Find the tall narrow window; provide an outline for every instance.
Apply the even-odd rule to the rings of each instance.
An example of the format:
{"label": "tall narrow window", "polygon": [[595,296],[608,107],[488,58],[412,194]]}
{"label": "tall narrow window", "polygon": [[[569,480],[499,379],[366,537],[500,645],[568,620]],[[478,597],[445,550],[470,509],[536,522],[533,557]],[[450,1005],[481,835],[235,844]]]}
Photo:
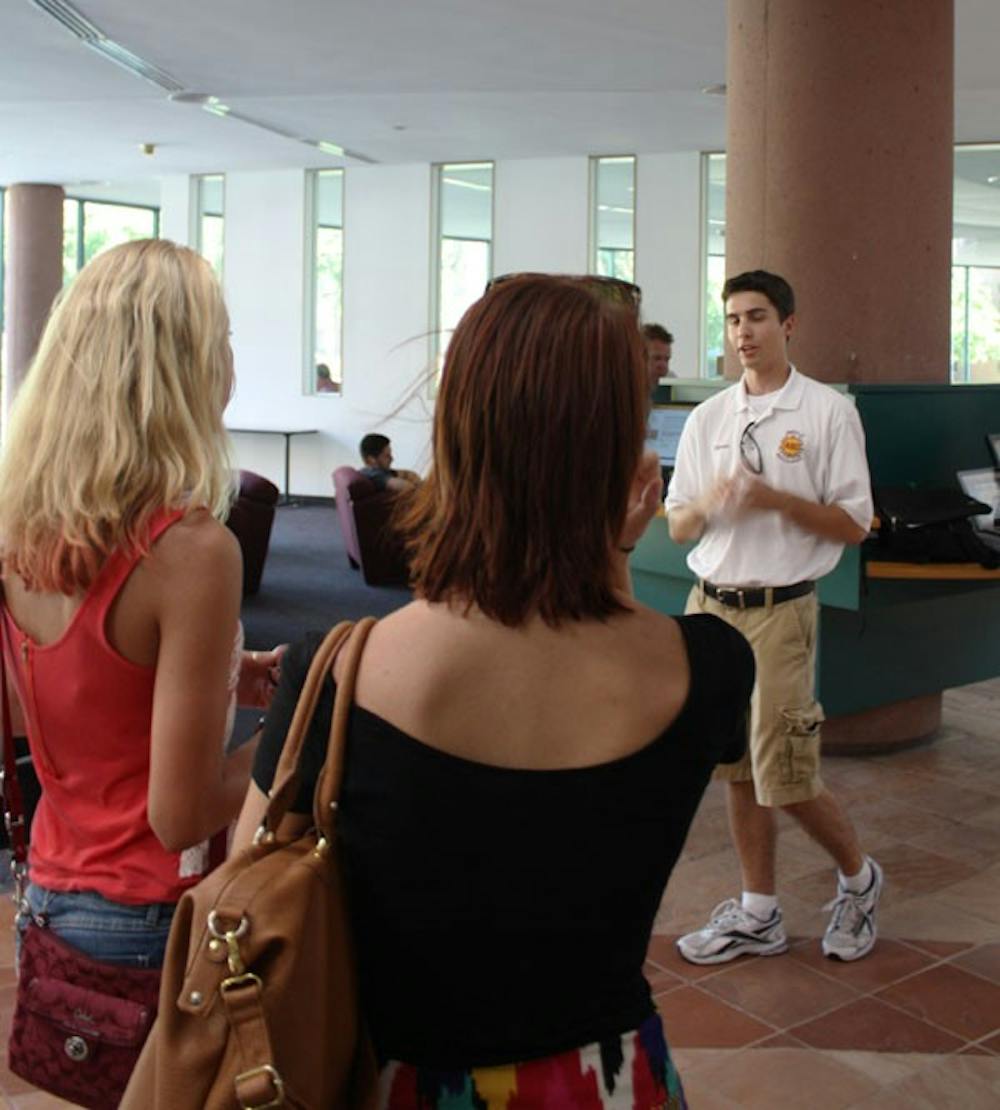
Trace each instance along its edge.
{"label": "tall narrow window", "polygon": [[450,335],[467,307],[481,295],[492,271],[493,207],[493,162],[441,164],[434,167],[433,191],[434,217],[434,281],[432,285],[432,341],[434,364],[439,371]]}
{"label": "tall narrow window", "polygon": [[1000,383],[1000,145],[961,145],[955,149],[952,273],[952,382]]}
{"label": "tall narrow window", "polygon": [[702,210],[703,214],[702,249],[704,292],[702,326],[703,332],[701,377],[721,377],[724,352],[724,317],[721,294],[725,279],[725,224],[726,155],[719,153],[710,153],[702,155]]}
{"label": "tall narrow window", "polygon": [[220,279],[223,273],[224,243],[225,179],[221,174],[199,176],[195,178],[195,211],[194,240],[196,250],[207,259]]}
{"label": "tall narrow window", "polygon": [[63,228],[63,279],[65,284],[89,261],[104,250],[135,239],[156,238],[159,232],[159,209],[151,206],[81,198],[69,196],[64,201]]}
{"label": "tall narrow window", "polygon": [[311,293],[307,318],[305,393],[338,394],[342,388],[343,230],[343,170],[312,171],[307,178],[307,202],[312,232],[309,264]]}
{"label": "tall narrow window", "polygon": [[634,282],[635,206],[635,156],[617,156],[613,157],[595,157],[590,159],[591,179],[591,252],[590,269],[594,273]]}

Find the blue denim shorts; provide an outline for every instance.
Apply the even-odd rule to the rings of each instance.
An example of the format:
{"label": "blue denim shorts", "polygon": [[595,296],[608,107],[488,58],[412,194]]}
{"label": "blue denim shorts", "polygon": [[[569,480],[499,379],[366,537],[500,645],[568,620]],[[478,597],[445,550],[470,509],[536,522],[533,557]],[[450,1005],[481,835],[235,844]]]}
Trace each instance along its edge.
{"label": "blue denim shorts", "polygon": [[154,903],[143,905],[129,905],[113,902],[94,892],[55,892],[29,882],[24,895],[31,912],[19,912],[16,918],[18,950],[21,936],[32,918],[52,929],[56,935],[94,959],[133,968],[162,968],[171,921],[176,907],[174,903]]}

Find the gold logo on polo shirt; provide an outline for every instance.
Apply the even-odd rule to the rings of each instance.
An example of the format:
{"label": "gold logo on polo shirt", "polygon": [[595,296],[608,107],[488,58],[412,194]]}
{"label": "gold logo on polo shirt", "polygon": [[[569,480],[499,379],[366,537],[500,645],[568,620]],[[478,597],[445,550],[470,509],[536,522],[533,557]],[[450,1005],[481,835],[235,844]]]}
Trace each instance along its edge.
{"label": "gold logo on polo shirt", "polygon": [[802,434],[793,430],[785,433],[777,449],[778,456],[785,461],[790,462],[799,461],[802,457],[804,446],[804,438]]}

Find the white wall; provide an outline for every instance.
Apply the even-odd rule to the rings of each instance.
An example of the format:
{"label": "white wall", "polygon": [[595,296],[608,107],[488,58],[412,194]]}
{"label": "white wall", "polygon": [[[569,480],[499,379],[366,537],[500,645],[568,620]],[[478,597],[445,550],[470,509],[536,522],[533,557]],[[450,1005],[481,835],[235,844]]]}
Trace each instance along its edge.
{"label": "white wall", "polygon": [[680,377],[697,377],[701,360],[699,334],[702,283],[700,263],[701,213],[700,153],[681,153],[642,155],[637,158],[635,279],[643,291],[643,319],[660,323],[674,335],[671,371]]}
{"label": "white wall", "polygon": [[185,175],[173,175],[160,180],[160,200],[161,209],[160,226],[160,236],[183,245],[190,245],[190,236],[191,224],[190,217],[192,190],[192,179]]}
{"label": "white wall", "polygon": [[[226,417],[230,428],[316,429],[316,435],[294,437],[291,448],[291,491],[298,494],[332,496],[331,472],[339,464],[358,461],[356,445],[365,431],[380,430],[392,437],[398,465],[420,469],[426,462],[430,410],[420,383],[427,373],[430,171],[426,164],[356,169],[346,175],[344,213],[344,387],[342,395],[304,395],[305,340],[303,313],[306,291],[305,170],[228,174],[226,187],[224,283],[231,317],[237,386]],[[275,436],[238,434],[233,438],[237,463],[283,484],[284,438]],[[388,418],[416,386],[418,397],[395,419]]]}
{"label": "white wall", "polygon": [[[357,461],[357,443],[368,430],[390,435],[399,466],[422,470],[428,465],[432,403],[428,393],[431,166],[415,165],[350,167],[345,173],[344,228],[344,393],[303,395],[305,344],[303,314],[306,280],[305,169],[227,174],[224,281],[232,322],[237,388],[226,417],[228,426],[317,429],[317,435],[294,438],[291,455],[291,490],[300,495],[332,495],[330,472],[339,464]],[[644,318],[661,320],[676,336],[674,364],[680,374],[696,372],[699,306],[699,155],[640,155],[637,165],[636,279],[644,290]],[[588,262],[588,159],[566,158],[499,161],[495,168],[494,273],[528,270],[584,273]],[[236,463],[283,482],[284,442],[280,436],[234,436]],[[191,194],[187,178],[163,179],[162,235],[187,241]]]}
{"label": "white wall", "polygon": [[581,274],[588,270],[588,213],[589,169],[588,158],[561,158],[499,161],[495,167],[494,232],[493,262],[495,274],[529,271]]}

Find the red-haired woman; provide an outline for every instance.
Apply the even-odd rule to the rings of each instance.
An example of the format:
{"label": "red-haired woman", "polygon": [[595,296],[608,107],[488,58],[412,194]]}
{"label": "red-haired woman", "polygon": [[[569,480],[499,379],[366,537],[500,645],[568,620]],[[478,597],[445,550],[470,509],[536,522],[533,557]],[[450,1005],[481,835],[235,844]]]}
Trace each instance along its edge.
{"label": "red-haired woman", "polygon": [[[380,1105],[391,1107],[677,1107],[685,1104],[642,967],[657,907],[714,764],[741,756],[754,662],[744,639],[713,617],[669,618],[633,600],[627,556],[655,512],[661,487],[656,460],[642,454],[648,391],[633,288],[600,279],[523,275],[496,282],[464,316],[449,346],[435,417],[433,467],[405,512],[416,600],[374,626],[364,652],[355,693],[339,827],[350,868],[364,1008],[381,1065]],[[248,840],[263,810],[289,717],[318,636],[289,650],[236,838]],[[332,682],[315,723],[296,812],[309,814],[317,769],[326,750]]]}

